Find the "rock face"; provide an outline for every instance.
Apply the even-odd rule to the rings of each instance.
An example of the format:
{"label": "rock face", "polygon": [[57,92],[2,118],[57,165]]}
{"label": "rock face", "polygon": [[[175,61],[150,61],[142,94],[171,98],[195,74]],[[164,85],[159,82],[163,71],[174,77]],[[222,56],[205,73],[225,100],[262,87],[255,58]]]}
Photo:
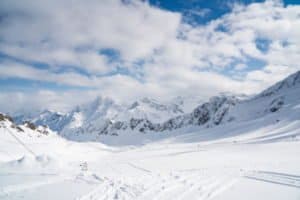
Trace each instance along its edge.
{"label": "rock face", "polygon": [[0,121],[8,121],[13,122],[13,120],[10,116],[0,113]]}
{"label": "rock face", "polygon": [[180,116],[170,119],[164,123],[162,125],[161,130],[170,130],[180,128],[185,126],[194,125],[200,126],[205,124],[210,125],[217,125],[221,123],[222,123],[224,118],[231,106],[234,106],[238,101],[238,99],[233,96],[218,96],[212,98],[207,102],[201,105],[196,108],[189,114],[184,115]]}
{"label": "rock face", "polygon": [[210,98],[207,102],[201,104],[188,113],[184,113],[183,104],[184,99],[178,97],[175,102],[163,103],[150,98],[144,98],[127,105],[120,105],[114,102],[112,99],[99,97],[92,102],[75,108],[70,113],[64,114],[46,111],[31,119],[30,121],[37,125],[49,125],[49,127],[57,131],[63,136],[72,139],[89,140],[93,140],[101,135],[109,135],[116,136],[125,132],[134,132],[145,133],[171,131],[182,128],[192,126],[197,126],[210,127],[233,121],[241,121],[252,120],[268,114],[278,113],[287,106],[300,102],[300,70],[255,96],[251,97],[239,96],[224,94]]}

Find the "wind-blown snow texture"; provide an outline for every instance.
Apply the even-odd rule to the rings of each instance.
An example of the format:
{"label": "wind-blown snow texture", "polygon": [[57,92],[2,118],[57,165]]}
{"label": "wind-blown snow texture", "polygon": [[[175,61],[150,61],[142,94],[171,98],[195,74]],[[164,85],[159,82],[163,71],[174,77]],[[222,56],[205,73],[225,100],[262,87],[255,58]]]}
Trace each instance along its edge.
{"label": "wind-blown snow texture", "polygon": [[[197,199],[250,199],[287,199],[296,200],[300,199],[300,71],[253,97],[242,98],[231,95],[219,95],[198,106],[192,112],[186,112],[179,103],[163,104],[151,99],[144,99],[127,106],[121,106],[106,98],[99,98],[92,103],[78,107],[68,114],[56,113],[52,119],[50,112],[32,118],[36,124],[50,120],[61,134],[57,134],[46,127],[36,126],[29,122],[21,125],[19,120],[17,124],[4,114],[0,114],[0,199]],[[10,133],[18,137],[36,156],[31,155]],[[61,122],[62,126],[55,126]]]}

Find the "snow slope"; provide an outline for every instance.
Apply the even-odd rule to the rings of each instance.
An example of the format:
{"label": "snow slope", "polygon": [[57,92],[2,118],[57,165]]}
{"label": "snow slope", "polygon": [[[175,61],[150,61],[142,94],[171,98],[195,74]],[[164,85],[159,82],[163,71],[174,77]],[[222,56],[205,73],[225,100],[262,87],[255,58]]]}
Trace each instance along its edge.
{"label": "snow slope", "polygon": [[35,158],[20,145],[1,127],[0,132],[0,199],[159,199],[250,199],[300,199],[300,147],[300,120],[293,119],[272,123],[271,117],[264,122],[260,121],[243,122],[239,124],[226,124],[208,129],[172,134],[157,133],[160,138],[151,138],[149,134],[143,134],[141,139],[146,143],[142,146],[136,145],[110,147],[97,142],[78,143],[66,140],[54,134],[38,136],[33,134],[14,132],[18,137],[36,153]]}

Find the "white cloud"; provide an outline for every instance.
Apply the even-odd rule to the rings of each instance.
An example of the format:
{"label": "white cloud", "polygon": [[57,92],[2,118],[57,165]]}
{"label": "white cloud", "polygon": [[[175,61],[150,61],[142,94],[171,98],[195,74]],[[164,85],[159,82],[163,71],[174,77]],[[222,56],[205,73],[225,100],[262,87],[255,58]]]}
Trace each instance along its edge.
{"label": "white cloud", "polygon": [[[71,64],[86,68],[97,66],[100,58],[95,57],[97,52],[104,48],[113,48],[120,52],[123,59],[131,61],[144,58],[150,55],[155,49],[160,47],[169,38],[176,37],[176,31],[180,22],[180,15],[178,14],[164,11],[150,7],[147,3],[137,2],[125,4],[118,0],[108,0],[100,1],[96,0],[84,1],[76,0],[71,2],[57,0],[41,1],[25,0],[21,2],[17,0],[6,0],[1,3],[0,11],[9,13],[3,20],[2,27],[0,31],[0,35],[4,40],[4,44],[9,45],[8,49],[2,46],[1,50],[11,55],[25,59],[38,60],[58,65],[63,64]],[[76,50],[81,48],[93,51],[93,59],[87,63],[77,58],[86,55]],[[100,64],[105,66],[105,62]]]}
{"label": "white cloud", "polygon": [[267,87],[274,83],[274,80],[281,80],[285,78],[290,74],[294,72],[294,69],[287,66],[266,65],[268,66],[265,67],[261,70],[256,70],[248,73],[246,77],[246,81],[255,83],[261,87]]}
{"label": "white cloud", "polygon": [[89,78],[80,74],[74,72],[58,73],[50,72],[47,70],[41,69],[37,69],[33,67],[17,63],[11,62],[2,62],[4,63],[0,63],[0,77],[5,78],[11,78],[15,77],[25,79],[40,81],[53,82],[53,83],[64,84],[74,86],[93,86],[95,81],[96,81],[94,77]]}
{"label": "white cloud", "polygon": [[[182,14],[159,9],[151,6],[146,2],[135,1],[125,4],[117,0],[109,0],[99,1],[95,0],[85,1],[49,0],[45,1],[23,0],[5,0],[0,2],[0,13],[2,13],[0,35],[0,51],[16,59],[0,62],[0,78],[18,77],[24,79],[43,81],[72,86],[82,86],[94,89],[76,92],[81,97],[76,100],[68,98],[72,91],[59,92],[55,91],[33,92],[42,100],[31,105],[48,105],[61,108],[69,101],[80,103],[98,94],[109,96],[121,101],[126,101],[145,96],[152,96],[156,98],[167,99],[179,95],[200,95],[205,98],[223,91],[250,93],[257,92],[283,78],[290,73],[300,69],[300,16],[300,6],[293,5],[285,7],[278,1],[267,1],[263,3],[254,3],[247,6],[234,4],[231,12],[205,25],[192,26],[181,20]],[[13,95],[18,96],[19,102],[14,105],[21,105],[29,99],[32,93],[20,93],[1,94],[0,101],[4,102]],[[102,49],[112,49],[120,54],[117,60],[111,61],[109,55],[98,54]],[[256,42],[260,39],[269,41],[268,49],[263,52],[258,48]],[[41,69],[29,65],[33,62],[39,62],[49,64],[49,68]],[[248,65],[252,58],[267,64],[263,67]],[[116,71],[118,66],[126,70],[130,73],[106,75]],[[25,64],[20,64],[17,60],[23,60]],[[78,73],[81,69],[86,73]]]}
{"label": "white cloud", "polygon": [[26,92],[22,91],[12,91],[4,93],[0,93],[0,108],[1,112],[31,112],[37,110],[41,110],[46,108],[52,110],[60,111],[64,112],[70,110],[75,106],[86,102],[86,99],[92,99],[96,97],[95,92],[91,91],[62,91],[56,92],[48,90],[39,90],[35,91]]}

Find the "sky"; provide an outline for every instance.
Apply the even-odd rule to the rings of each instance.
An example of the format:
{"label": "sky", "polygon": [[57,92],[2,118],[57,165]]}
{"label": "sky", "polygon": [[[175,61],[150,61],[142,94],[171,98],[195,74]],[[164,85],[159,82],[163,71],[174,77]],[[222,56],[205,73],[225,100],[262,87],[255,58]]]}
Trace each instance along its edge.
{"label": "sky", "polygon": [[221,92],[229,92],[239,94],[255,94],[300,69],[300,0],[269,0],[265,1],[237,0],[215,0],[211,1],[201,0],[151,0],[147,1],[125,0],[45,0],[41,1],[31,0],[0,0],[0,112],[13,112],[46,109],[67,111],[75,105],[90,101],[97,96],[111,97],[118,102],[128,102],[145,97],[149,97],[164,101],[180,96],[187,97],[196,96],[201,99],[206,99]]}

